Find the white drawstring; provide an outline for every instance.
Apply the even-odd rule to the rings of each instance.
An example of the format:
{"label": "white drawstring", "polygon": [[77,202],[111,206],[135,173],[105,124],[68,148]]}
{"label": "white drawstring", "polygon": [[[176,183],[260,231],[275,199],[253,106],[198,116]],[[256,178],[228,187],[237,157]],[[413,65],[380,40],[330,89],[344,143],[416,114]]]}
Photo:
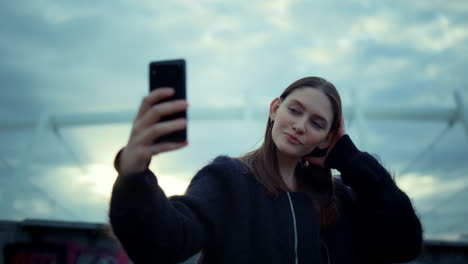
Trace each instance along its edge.
{"label": "white drawstring", "polygon": [[294,244],[295,260],[295,264],[298,264],[298,256],[297,249],[298,245],[297,232],[296,219],[295,215],[294,208],[291,197],[288,191],[287,194],[289,200],[291,211],[292,216],[293,220],[294,232]]}
{"label": "white drawstring", "polygon": [[330,264],[329,252],[327,247],[325,243],[324,243],[322,239],[321,242],[322,244],[325,248],[327,259],[327,263]]}

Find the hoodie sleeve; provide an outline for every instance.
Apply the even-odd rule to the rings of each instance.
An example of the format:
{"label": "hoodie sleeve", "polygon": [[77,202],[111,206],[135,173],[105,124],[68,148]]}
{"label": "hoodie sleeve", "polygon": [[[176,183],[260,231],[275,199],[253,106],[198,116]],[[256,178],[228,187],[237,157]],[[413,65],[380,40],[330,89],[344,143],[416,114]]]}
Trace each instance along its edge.
{"label": "hoodie sleeve", "polygon": [[350,187],[349,196],[356,210],[354,222],[357,226],[362,254],[370,263],[393,262],[403,262],[412,260],[419,255],[422,247],[422,231],[420,222],[407,195],[397,187],[387,170],[373,157],[367,153],[359,151],[348,136],[344,135],[331,151],[325,162],[326,167],[337,169],[341,174],[342,181]]}
{"label": "hoodie sleeve", "polygon": [[197,173],[184,196],[173,196],[168,198],[158,184],[157,178],[150,170],[134,175],[118,175],[113,187],[109,213],[110,221],[114,233],[117,237],[130,258],[135,263],[178,263],[193,255],[205,247],[211,236],[214,223],[220,220],[222,213],[220,203],[226,202],[222,194],[224,177],[219,177],[224,173],[221,167],[211,163]]}

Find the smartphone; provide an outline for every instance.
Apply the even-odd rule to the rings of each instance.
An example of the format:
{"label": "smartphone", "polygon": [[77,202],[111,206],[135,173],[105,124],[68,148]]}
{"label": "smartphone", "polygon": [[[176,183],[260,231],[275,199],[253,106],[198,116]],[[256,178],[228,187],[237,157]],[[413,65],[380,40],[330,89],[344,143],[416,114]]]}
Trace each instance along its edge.
{"label": "smartphone", "polygon": [[[154,61],[149,64],[149,87],[150,91],[163,87],[171,87],[175,89],[175,94],[171,97],[161,102],[179,99],[186,99],[186,64],[184,59],[175,59],[177,60]],[[155,143],[162,142],[183,142],[187,140],[187,128],[161,137],[156,140]],[[166,121],[181,118],[187,118],[187,113],[184,111],[172,115],[163,117],[160,121]]]}

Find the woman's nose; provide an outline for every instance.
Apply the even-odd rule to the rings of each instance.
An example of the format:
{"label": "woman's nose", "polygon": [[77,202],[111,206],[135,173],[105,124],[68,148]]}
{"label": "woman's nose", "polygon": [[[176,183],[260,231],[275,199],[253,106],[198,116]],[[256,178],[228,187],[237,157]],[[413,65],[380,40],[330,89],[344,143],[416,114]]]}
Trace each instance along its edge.
{"label": "woman's nose", "polygon": [[302,121],[298,121],[293,124],[293,129],[296,133],[301,134],[303,134],[305,130],[305,123]]}

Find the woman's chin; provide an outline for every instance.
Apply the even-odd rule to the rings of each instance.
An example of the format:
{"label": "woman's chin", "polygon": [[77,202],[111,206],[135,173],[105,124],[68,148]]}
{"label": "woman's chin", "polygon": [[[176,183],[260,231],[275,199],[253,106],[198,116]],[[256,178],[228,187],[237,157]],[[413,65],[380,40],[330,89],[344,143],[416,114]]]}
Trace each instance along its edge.
{"label": "woman's chin", "polygon": [[284,148],[285,149],[278,149],[278,150],[280,154],[281,155],[288,158],[289,159],[299,159],[297,160],[303,159],[301,158],[307,154],[308,153],[304,153],[288,149]]}

